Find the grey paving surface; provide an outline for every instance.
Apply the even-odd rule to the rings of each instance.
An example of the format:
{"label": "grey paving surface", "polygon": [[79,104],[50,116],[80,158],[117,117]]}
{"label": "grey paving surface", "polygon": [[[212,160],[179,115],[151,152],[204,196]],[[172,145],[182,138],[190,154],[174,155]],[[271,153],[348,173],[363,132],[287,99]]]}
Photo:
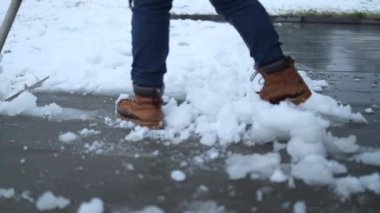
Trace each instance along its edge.
{"label": "grey paving surface", "polygon": [[[251,212],[255,209],[259,212],[289,212],[295,201],[304,200],[309,212],[380,212],[380,196],[369,193],[360,194],[343,203],[326,187],[308,187],[297,181],[296,189],[289,189],[286,184],[274,184],[267,181],[254,181],[247,179],[230,182],[225,172],[223,158],[198,164],[194,157],[205,155],[209,148],[200,145],[196,136],[187,142],[179,145],[167,145],[163,142],[151,141],[126,142],[122,140],[129,130],[111,127],[104,122],[105,116],[114,119],[114,97],[73,94],[39,93],[40,104],[55,102],[63,106],[98,112],[96,118],[90,121],[50,121],[46,119],[22,116],[14,117],[0,116],[0,187],[14,187],[18,193],[28,189],[34,199],[47,190],[71,199],[73,203],[69,208],[59,212],[75,212],[80,202],[96,196],[103,198],[108,212],[126,212],[139,209],[149,205],[155,205],[169,212],[181,212],[188,209],[198,201],[215,201],[231,212]],[[367,107],[380,103],[380,28],[375,26],[306,25],[286,24],[277,27],[282,38],[285,51],[296,57],[300,67],[310,71],[310,75],[315,78],[328,80],[332,85],[325,93],[353,106],[354,110],[362,112]],[[350,124],[330,129],[337,135],[354,134],[358,136],[358,143],[365,147],[380,147],[380,111],[370,115],[365,114],[369,121],[368,125]],[[58,139],[60,132],[75,131],[90,127],[101,131],[101,134],[81,139],[77,143],[62,146]],[[20,198],[10,200],[0,199],[0,212],[37,212],[34,204]],[[273,148],[268,146],[247,147],[243,145],[236,145],[228,148],[216,147],[222,155],[227,152],[242,153],[267,152]],[[340,161],[345,163],[354,174],[366,174],[379,171],[378,167],[366,166],[352,162],[341,156]],[[170,179],[170,172],[181,167],[181,163],[186,162],[187,166],[182,168],[189,176],[184,183],[176,183]],[[83,145],[95,141],[104,141],[104,153],[89,152]],[[257,190],[264,194],[262,201],[257,200]],[[20,159],[25,159],[25,163],[20,163]]]}

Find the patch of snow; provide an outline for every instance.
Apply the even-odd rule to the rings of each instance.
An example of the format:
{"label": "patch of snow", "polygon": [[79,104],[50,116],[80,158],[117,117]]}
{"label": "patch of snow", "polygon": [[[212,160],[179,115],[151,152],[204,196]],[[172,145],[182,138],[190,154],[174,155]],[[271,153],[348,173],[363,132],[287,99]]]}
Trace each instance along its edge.
{"label": "patch of snow", "polygon": [[187,208],[188,209],[183,212],[185,213],[220,213],[227,212],[224,206],[222,206],[218,205],[215,201],[195,201],[188,204]]}
{"label": "patch of snow", "polygon": [[358,113],[353,113],[350,105],[343,105],[331,97],[316,93],[313,93],[313,94],[307,102],[302,106],[303,108],[323,115],[332,117],[336,119],[349,120],[360,123],[366,123],[367,121],[363,116],[362,114]]}
{"label": "patch of snow", "polygon": [[104,152],[105,150],[105,143],[100,141],[95,141],[93,142],[84,144],[85,153],[89,153],[100,154]]}
{"label": "patch of snow", "polygon": [[350,154],[357,152],[359,148],[359,145],[356,144],[357,141],[357,137],[353,135],[347,136],[349,137],[344,137],[340,138],[334,137],[330,134],[328,135],[328,139],[327,141],[334,145],[338,150],[345,153]]}
{"label": "patch of snow", "polygon": [[279,183],[284,182],[288,180],[288,178],[283,172],[281,169],[277,168],[273,173],[270,178],[271,183],[272,182],[276,182]]}
{"label": "patch of snow", "polygon": [[349,198],[353,194],[361,193],[367,190],[372,192],[376,194],[380,194],[380,177],[379,173],[372,173],[374,174],[358,177],[354,177],[350,176],[339,178],[336,179],[334,184],[333,185],[335,192],[340,196],[342,200],[345,200]]}
{"label": "patch of snow", "polygon": [[[260,0],[260,2],[267,10],[269,14],[274,15],[279,15],[283,14],[304,12],[313,11],[324,13],[334,12],[335,13],[361,12],[366,13],[377,13],[380,11],[379,0],[352,0],[348,1],[342,0],[331,1],[327,0],[320,0],[316,1],[308,0],[279,0],[275,1],[267,0]],[[191,1],[183,0],[179,0],[173,2],[173,8],[172,12],[176,14],[216,14],[215,10],[208,1],[196,0]]]}
{"label": "patch of snow", "polygon": [[31,192],[29,191],[23,191],[21,194],[21,198],[28,201],[32,203],[34,203],[34,200],[32,196],[31,197]]}
{"label": "patch of snow", "polygon": [[325,147],[322,143],[308,142],[305,141],[299,138],[292,138],[288,143],[286,148],[288,153],[292,158],[292,160],[296,162],[301,160],[308,156],[313,155],[315,155],[326,156],[326,152]]}
{"label": "patch of snow", "polygon": [[362,175],[359,179],[363,187],[364,187],[368,190],[374,192],[376,194],[380,194],[380,177],[379,173],[374,173],[374,174],[363,176]]}
{"label": "patch of snow", "polygon": [[178,107],[176,102],[173,98],[164,108],[163,110],[165,114],[165,121],[168,128],[172,128],[177,131],[180,130],[184,129],[189,126],[192,122],[193,117],[192,112],[193,108],[187,103],[185,102],[181,104]]}
{"label": "patch of snow", "polygon": [[380,166],[380,151],[376,151],[374,152],[369,152],[361,154],[357,156],[357,159],[364,164],[376,166]]}
{"label": "patch of snow", "polygon": [[291,172],[292,176],[302,180],[307,184],[312,185],[327,185],[331,184],[334,180],[334,174],[341,174],[347,172],[345,166],[333,161],[329,161],[325,158],[321,156],[317,155],[311,155],[306,157],[302,160],[295,164],[291,165]]}
{"label": "patch of snow", "polygon": [[103,213],[104,211],[104,206],[103,201],[99,198],[92,198],[89,202],[85,202],[81,203],[81,204],[78,210],[78,213]]}
{"label": "patch of snow", "polygon": [[59,140],[60,141],[64,143],[69,143],[76,140],[78,137],[79,136],[74,133],[69,131],[69,132],[64,133],[60,134],[58,138]]}
{"label": "patch of snow", "polygon": [[256,200],[259,202],[263,201],[263,192],[261,190],[257,190],[256,193]]}
{"label": "patch of snow", "polygon": [[10,116],[25,115],[39,117],[46,117],[50,119],[67,120],[71,120],[78,119],[85,120],[89,119],[93,116],[91,112],[87,112],[75,109],[63,108],[58,105],[54,103],[48,105],[42,106],[37,106],[37,97],[31,93],[26,90],[13,100],[8,102],[4,101],[0,101],[0,114],[3,115]]}
{"label": "patch of snow", "polygon": [[164,211],[160,208],[156,206],[148,206],[143,209],[138,211],[132,212],[135,213],[164,213]]}
{"label": "patch of snow", "polygon": [[373,114],[374,112],[375,111],[371,108],[367,108],[363,111],[368,114]]}
{"label": "patch of snow", "polygon": [[36,203],[37,208],[41,211],[52,210],[57,208],[62,209],[66,208],[70,203],[70,200],[66,198],[59,196],[55,196],[52,192],[48,191],[47,191],[39,197]]}
{"label": "patch of snow", "polygon": [[213,160],[218,158],[220,154],[219,153],[216,149],[211,149],[207,151],[207,155],[210,160]]}
{"label": "patch of snow", "polygon": [[208,133],[210,134],[205,133],[207,134],[202,135],[200,142],[202,144],[207,146],[211,146],[215,145],[216,141],[217,143],[217,138],[216,134]]}
{"label": "patch of snow", "polygon": [[21,158],[19,162],[21,163],[19,164],[23,164],[27,161],[26,160],[25,158]]}
{"label": "patch of snow", "polygon": [[145,127],[142,127],[138,126],[130,132],[125,138],[126,141],[139,141],[145,138],[149,131],[149,129]]}
{"label": "patch of snow", "polygon": [[97,130],[84,128],[84,129],[81,130],[77,133],[80,134],[82,136],[86,137],[99,134],[102,132]]}
{"label": "patch of snow", "polygon": [[293,213],[306,213],[306,205],[304,201],[298,201],[294,204],[293,209]]}
{"label": "patch of snow", "polygon": [[229,157],[226,161],[226,170],[228,174],[230,179],[234,180],[244,178],[248,175],[251,174],[259,176],[261,178],[265,178],[270,177],[279,165],[281,160],[279,153],[270,153],[262,155],[258,154],[248,155],[234,154]]}
{"label": "patch of snow", "polygon": [[274,141],[273,144],[273,152],[279,152],[281,150],[286,148],[287,146],[287,144],[285,143],[279,143],[278,141]]}
{"label": "patch of snow", "polygon": [[171,179],[176,180],[174,181],[180,182],[184,181],[186,178],[186,174],[183,172],[179,170],[174,170],[173,172],[172,170],[170,177],[171,175]]}
{"label": "patch of snow", "polygon": [[9,199],[13,198],[15,196],[15,192],[13,188],[6,189],[2,188],[0,188],[0,198],[4,198]]}
{"label": "patch of snow", "polygon": [[362,185],[358,178],[349,176],[347,177],[337,178],[335,181],[335,193],[339,195],[340,196],[342,200],[344,200],[348,199],[351,195],[352,194],[364,192],[365,190]]}

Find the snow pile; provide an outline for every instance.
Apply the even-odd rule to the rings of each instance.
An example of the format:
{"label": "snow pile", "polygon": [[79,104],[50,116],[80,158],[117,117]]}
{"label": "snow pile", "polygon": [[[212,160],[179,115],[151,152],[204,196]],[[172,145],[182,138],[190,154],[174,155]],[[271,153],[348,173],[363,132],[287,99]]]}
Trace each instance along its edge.
{"label": "snow pile", "polygon": [[174,170],[173,172],[172,170],[170,177],[171,175],[171,179],[176,180],[174,181],[180,182],[184,181],[186,178],[186,174],[183,172],[179,170]]}
{"label": "snow pile", "polygon": [[13,188],[6,189],[0,188],[0,198],[4,198],[9,199],[13,198],[15,194],[15,192]]}
{"label": "snow pile", "polygon": [[339,196],[340,194],[341,199],[344,200],[349,199],[352,194],[361,193],[367,190],[372,192],[376,194],[380,194],[380,175],[377,173],[373,173],[375,174],[358,177],[346,176],[348,177],[337,178],[333,187],[334,187],[335,191]]}
{"label": "snow pile", "polygon": [[249,174],[252,178],[265,177],[270,177],[279,165],[281,160],[279,153],[269,153],[264,155],[256,154],[246,156],[239,154],[235,154],[229,157],[226,161],[226,170],[229,175],[230,179],[240,179],[245,177]]}
{"label": "snow pile", "polygon": [[306,213],[306,205],[304,201],[298,201],[294,204],[293,209],[293,213]]}
{"label": "snow pile", "polygon": [[92,113],[74,109],[67,108],[63,108],[60,106],[54,103],[48,105],[42,106],[37,106],[37,97],[31,93],[26,90],[17,97],[11,101],[7,102],[8,101],[0,101],[0,115],[12,116],[23,115],[33,116],[40,117],[45,117],[51,119],[66,120],[77,119],[86,120],[92,117]]}
{"label": "snow pile", "polygon": [[78,132],[81,136],[86,137],[93,136],[91,135],[96,135],[101,133],[102,132],[97,130],[85,128],[83,129]]}
{"label": "snow pile", "polygon": [[187,210],[183,211],[186,213],[220,213],[227,212],[224,206],[220,206],[214,201],[196,201],[189,203],[187,206]]}
{"label": "snow pile", "polygon": [[347,172],[347,170],[345,166],[335,161],[330,161],[323,157],[319,155],[309,155],[297,163],[292,165],[291,172],[294,177],[301,179],[307,184],[312,185],[326,185],[332,183],[334,179],[334,174],[343,174]]}
{"label": "snow pile", "polygon": [[369,152],[361,154],[357,156],[357,159],[364,164],[366,164],[376,166],[380,166],[380,151],[377,151],[373,152]]}
{"label": "snow pile", "polygon": [[103,213],[104,211],[104,205],[102,200],[98,198],[92,198],[89,202],[85,202],[81,204],[79,210],[78,208],[78,213]]}
{"label": "snow pile", "polygon": [[135,213],[164,213],[164,211],[160,208],[156,206],[148,206],[143,209],[138,211],[132,212]]}
{"label": "snow pile", "polygon": [[273,173],[270,178],[270,181],[279,183],[284,182],[288,180],[288,178],[283,172],[281,169],[277,168]]}
{"label": "snow pile", "polygon": [[58,140],[64,143],[68,143],[73,141],[77,139],[78,137],[75,133],[71,132],[68,132],[60,134],[58,139],[60,139]]}
{"label": "snow pile", "polygon": [[39,197],[36,203],[37,208],[41,211],[52,210],[57,208],[62,209],[66,208],[70,203],[70,200],[66,198],[59,196],[56,197],[52,192],[48,191],[47,191]]}
{"label": "snow pile", "polygon": [[36,101],[37,103],[37,97],[32,94],[29,92],[25,92],[21,94],[11,102],[0,102],[0,114],[11,116],[19,115],[20,114],[33,115],[42,116],[46,116],[50,114],[58,114],[62,112],[62,108],[59,106],[55,104],[48,105],[44,107],[38,107]]}
{"label": "snow pile", "polygon": [[104,152],[105,150],[105,146],[106,144],[104,142],[100,141],[95,141],[88,143],[84,144],[85,153],[89,153],[100,154]]}
{"label": "snow pile", "polygon": [[[327,12],[340,13],[354,12],[373,13],[380,13],[380,0],[335,0],[337,1],[323,0],[314,1],[312,0],[278,0],[274,1],[270,0],[259,0],[267,10],[270,15],[278,15],[290,13],[305,12],[311,11],[318,12],[322,12],[329,13]],[[214,9],[208,1],[198,0],[187,1],[189,0],[178,0],[173,2],[173,8],[172,12],[176,14],[216,14]]]}

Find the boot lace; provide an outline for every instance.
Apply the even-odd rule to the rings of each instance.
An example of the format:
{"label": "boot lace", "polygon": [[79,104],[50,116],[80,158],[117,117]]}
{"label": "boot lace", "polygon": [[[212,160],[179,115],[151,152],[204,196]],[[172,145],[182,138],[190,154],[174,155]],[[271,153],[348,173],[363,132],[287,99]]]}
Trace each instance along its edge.
{"label": "boot lace", "polygon": [[[256,71],[251,75],[250,80],[252,83],[253,81],[256,77],[258,74],[261,74],[257,71]],[[258,84],[259,82],[259,85],[263,85],[263,77],[260,77]]]}

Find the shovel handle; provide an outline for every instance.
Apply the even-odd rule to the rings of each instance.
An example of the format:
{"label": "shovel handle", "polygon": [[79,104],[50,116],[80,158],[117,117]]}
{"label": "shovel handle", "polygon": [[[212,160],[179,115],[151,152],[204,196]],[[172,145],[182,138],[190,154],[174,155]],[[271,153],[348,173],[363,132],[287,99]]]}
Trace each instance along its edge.
{"label": "shovel handle", "polygon": [[20,6],[22,2],[22,0],[12,0],[10,4],[4,19],[1,25],[0,30],[0,54],[1,52],[12,25],[14,21]]}

